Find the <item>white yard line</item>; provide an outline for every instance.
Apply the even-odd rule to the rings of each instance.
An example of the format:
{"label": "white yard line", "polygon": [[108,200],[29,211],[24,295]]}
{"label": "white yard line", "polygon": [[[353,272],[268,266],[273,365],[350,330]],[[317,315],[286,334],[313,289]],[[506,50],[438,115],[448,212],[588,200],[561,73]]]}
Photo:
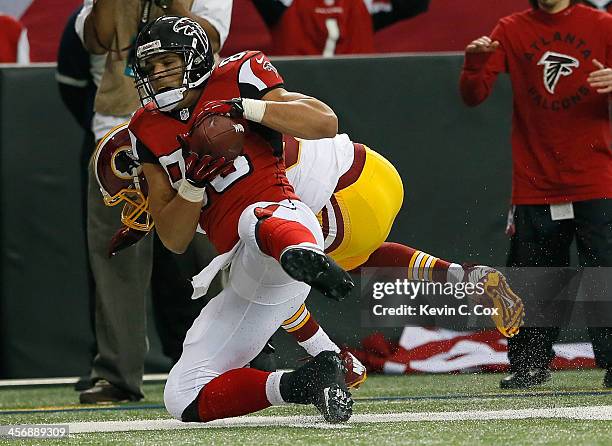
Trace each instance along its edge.
{"label": "white yard line", "polygon": [[[65,377],[63,378],[49,378],[27,379],[16,379],[0,380],[0,388],[4,387],[27,386],[57,385],[75,384],[80,379],[77,377]],[[169,375],[165,373],[163,374],[146,374],[142,377],[144,382],[152,382],[165,381]]]}
{"label": "white yard line", "polygon": [[305,428],[337,428],[348,427],[353,424],[366,423],[412,422],[435,421],[492,420],[509,420],[539,418],[554,418],[588,420],[612,420],[612,406],[582,406],[574,407],[488,411],[436,412],[408,413],[367,414],[355,414],[347,424],[333,425],[323,422],[322,418],[317,416],[261,416],[239,417],[215,421],[207,423],[183,423],[173,419],[155,420],[89,422],[69,423],[69,429],[71,434],[81,433],[183,429],[233,427],[283,426]]}

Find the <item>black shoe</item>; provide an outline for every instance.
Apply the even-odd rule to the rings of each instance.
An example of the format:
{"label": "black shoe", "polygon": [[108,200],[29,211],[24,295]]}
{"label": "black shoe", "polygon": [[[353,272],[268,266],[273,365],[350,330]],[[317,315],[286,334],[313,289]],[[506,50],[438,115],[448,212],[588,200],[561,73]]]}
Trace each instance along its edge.
{"label": "black shoe", "polygon": [[268,342],[261,352],[249,363],[249,367],[256,369],[269,372],[273,372],[277,370],[276,360],[275,349],[272,344]]}
{"label": "black shoe", "polygon": [[334,383],[332,386],[324,388],[322,392],[317,397],[313,402],[315,406],[323,416],[326,421],[332,423],[336,423],[345,422],[349,420],[352,414],[352,410],[353,400],[350,393],[345,387]]}
{"label": "black shoe", "polygon": [[81,404],[94,404],[117,403],[133,401],[137,401],[141,399],[141,396],[130,393],[117,387],[105,380],[98,380],[93,387],[80,393],[79,400]]}
{"label": "black shoe", "polygon": [[513,373],[507,376],[500,381],[500,388],[505,389],[518,389],[527,388],[543,384],[551,379],[551,372],[546,368],[534,368]]}
{"label": "black shoe", "polygon": [[74,390],[77,391],[83,391],[92,388],[94,385],[94,383],[90,376],[83,376],[78,379],[78,380],[74,385]]}
{"label": "black shoe", "polygon": [[282,376],[280,385],[281,395],[285,401],[300,404],[313,404],[324,417],[326,421],[334,423],[348,421],[352,413],[353,401],[344,381],[346,370],[341,359],[337,353],[330,351],[326,351],[321,353],[307,363],[292,372],[286,373]]}
{"label": "black shoe", "polygon": [[608,367],[606,373],[604,377],[604,387],[608,388],[612,388],[612,367]]}
{"label": "black shoe", "polygon": [[321,252],[301,247],[293,247],[285,250],[280,257],[280,263],[285,272],[296,280],[306,283],[314,288],[329,298],[339,301],[345,298],[355,286],[349,274],[340,267],[333,259]]}

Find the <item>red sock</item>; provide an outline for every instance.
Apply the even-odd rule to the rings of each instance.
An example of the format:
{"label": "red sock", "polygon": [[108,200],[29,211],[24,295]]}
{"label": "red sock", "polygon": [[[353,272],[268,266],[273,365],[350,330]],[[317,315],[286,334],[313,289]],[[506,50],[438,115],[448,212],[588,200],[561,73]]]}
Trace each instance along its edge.
{"label": "red sock", "polygon": [[318,331],[320,327],[316,320],[312,316],[304,304],[303,303],[293,316],[282,323],[282,328],[296,339],[297,342],[303,342],[311,338]]}
{"label": "red sock", "polygon": [[303,225],[297,222],[274,217],[268,217],[263,219],[257,224],[256,235],[257,242],[262,252],[278,260],[283,250],[289,246],[298,245],[306,242],[311,243],[316,245],[316,240],[311,232]]}
{"label": "red sock", "polygon": [[438,282],[447,282],[447,272],[451,264],[446,261],[432,256],[410,247],[401,244],[390,242],[384,242],[377,250],[372,253],[366,262],[350,272],[357,273],[363,267],[409,268],[408,275],[409,279],[417,279]]}
{"label": "red sock", "polygon": [[271,406],[266,395],[266,381],[271,373],[249,368],[242,368],[228,371],[214,379],[204,386],[198,395],[198,412],[200,420],[204,422],[225,418],[239,416],[255,412]]}

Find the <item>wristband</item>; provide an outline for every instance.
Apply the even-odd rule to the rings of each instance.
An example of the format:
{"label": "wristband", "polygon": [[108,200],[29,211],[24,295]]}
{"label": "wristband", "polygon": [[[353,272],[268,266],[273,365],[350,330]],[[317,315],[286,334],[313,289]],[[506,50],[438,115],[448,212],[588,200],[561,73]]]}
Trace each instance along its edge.
{"label": "wristband", "polygon": [[179,188],[178,193],[181,197],[187,201],[198,203],[202,202],[204,198],[205,194],[205,188],[200,188],[193,185],[187,180],[183,180]]}
{"label": "wristband", "polygon": [[264,116],[266,108],[266,101],[245,98],[242,99],[243,113],[244,118],[251,121],[259,123],[261,122]]}

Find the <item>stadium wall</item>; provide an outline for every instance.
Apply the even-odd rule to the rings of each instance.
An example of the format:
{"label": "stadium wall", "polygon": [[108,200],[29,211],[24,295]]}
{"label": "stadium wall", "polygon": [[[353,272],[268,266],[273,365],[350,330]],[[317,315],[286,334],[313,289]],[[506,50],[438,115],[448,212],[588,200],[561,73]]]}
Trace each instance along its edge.
{"label": "stadium wall", "polygon": [[[461,103],[457,84],[463,57],[456,55],[318,59],[278,59],[275,64],[286,80],[286,88],[318,97],[332,106],[340,118],[340,131],[384,154],[396,167],[404,180],[405,202],[390,238],[450,259],[503,265],[507,241],[503,233],[509,198],[511,169],[509,139],[511,101],[509,84],[504,78],[486,104],[470,110]],[[53,66],[18,67],[0,67],[0,266],[0,378],[76,375],[87,371],[92,338],[88,312],[84,238],[80,230],[81,212],[78,165],[82,134],[61,103],[55,83]],[[370,331],[359,327],[359,306],[354,302],[334,303],[312,295],[309,308],[337,342],[354,344]],[[304,355],[286,334],[277,334],[277,348],[283,358],[282,366]],[[400,331],[386,329],[388,335]],[[149,368],[161,363],[152,361]]]}

